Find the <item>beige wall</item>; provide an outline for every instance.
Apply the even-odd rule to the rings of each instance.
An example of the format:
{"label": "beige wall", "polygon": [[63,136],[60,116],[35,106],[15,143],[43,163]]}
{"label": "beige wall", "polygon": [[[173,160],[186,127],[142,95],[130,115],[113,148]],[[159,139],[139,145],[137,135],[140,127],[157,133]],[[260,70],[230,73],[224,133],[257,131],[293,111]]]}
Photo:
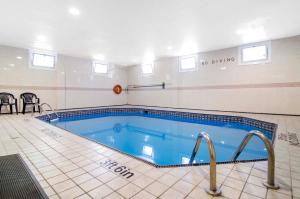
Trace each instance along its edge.
{"label": "beige wall", "polygon": [[[15,47],[0,46],[0,92],[8,92],[13,93],[18,99],[21,92],[35,92],[40,98],[42,102],[47,102],[56,109],[74,108],[124,104],[126,103],[126,94],[116,95],[112,92],[113,85],[120,84],[125,87],[127,83],[127,74],[125,70],[113,66],[111,67],[108,75],[98,75],[93,73],[92,68],[92,60],[84,59],[61,55],[58,55],[58,62],[55,70],[46,70],[30,68],[28,58],[29,53],[27,49],[13,48]],[[18,56],[24,57],[20,60],[15,58]],[[10,65],[14,63],[14,67]]]}
{"label": "beige wall", "polygon": [[[233,48],[198,54],[198,59],[211,62],[212,59],[234,57],[236,61],[227,63],[200,65],[198,71],[185,73],[179,72],[178,57],[161,59],[155,62],[153,75],[143,76],[140,66],[132,66],[125,69],[112,67],[108,75],[95,75],[92,70],[92,60],[59,55],[56,70],[43,70],[33,69],[28,66],[28,50],[0,45],[0,91],[12,92],[18,99],[21,92],[29,91],[35,92],[40,97],[42,102],[47,102],[57,109],[89,107],[108,105],[131,104],[140,105],[174,107],[181,108],[192,108],[214,110],[269,113],[292,114],[300,114],[300,36],[289,38],[272,41],[272,63],[255,65],[238,65],[238,48]],[[127,95],[124,91],[121,95],[115,95],[111,90],[115,84],[121,84],[124,88],[127,84],[148,84],[167,82],[166,90],[156,89],[147,89],[135,91],[130,91]],[[21,60],[16,59],[16,56],[23,56]],[[220,69],[226,66],[226,70]]]}
{"label": "beige wall", "polygon": [[[198,71],[192,72],[179,72],[178,58],[169,58],[161,59],[155,62],[153,75],[147,76],[142,74],[140,66],[133,66],[128,68],[128,84],[147,84],[167,82],[166,90],[156,89],[145,89],[137,91],[130,91],[128,95],[128,103],[137,105],[160,106],[187,108],[193,108],[213,110],[268,113],[291,114],[300,114],[300,36],[277,40],[272,41],[271,63],[254,65],[238,65],[238,48],[232,48],[204,53],[198,54],[198,60],[208,60],[210,64],[203,66],[199,66]],[[211,59],[232,57],[236,60],[233,62],[217,64],[211,64]],[[226,70],[221,70],[222,67],[226,67]]]}

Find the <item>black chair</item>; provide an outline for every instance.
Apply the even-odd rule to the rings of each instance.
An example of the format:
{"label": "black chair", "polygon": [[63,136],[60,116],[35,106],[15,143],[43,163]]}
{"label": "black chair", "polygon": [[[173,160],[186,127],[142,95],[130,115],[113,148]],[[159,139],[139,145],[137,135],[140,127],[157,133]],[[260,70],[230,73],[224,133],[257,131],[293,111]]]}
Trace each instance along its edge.
{"label": "black chair", "polygon": [[13,104],[15,107],[16,112],[18,115],[17,99],[15,99],[13,94],[8,93],[4,92],[1,92],[0,95],[0,112],[1,114],[1,110],[2,106],[9,106],[10,108],[10,113],[13,114]]}
{"label": "black chair", "polygon": [[25,114],[26,106],[29,105],[33,106],[33,112],[36,112],[36,105],[38,108],[38,112],[40,112],[40,105],[39,107],[40,99],[35,95],[37,94],[31,93],[25,92],[27,93],[22,93],[20,96],[21,99],[23,103],[23,108],[22,113]]}

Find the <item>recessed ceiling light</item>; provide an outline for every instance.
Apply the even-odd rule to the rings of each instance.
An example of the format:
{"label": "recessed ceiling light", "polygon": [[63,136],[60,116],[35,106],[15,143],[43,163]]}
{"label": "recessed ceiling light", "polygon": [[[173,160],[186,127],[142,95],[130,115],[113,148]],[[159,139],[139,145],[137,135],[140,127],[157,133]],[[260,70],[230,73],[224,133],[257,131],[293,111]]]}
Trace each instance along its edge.
{"label": "recessed ceiling light", "polygon": [[75,7],[71,7],[70,9],[69,7],[69,13],[72,15],[76,16],[80,15],[80,10],[79,9]]}
{"label": "recessed ceiling light", "polygon": [[38,35],[37,38],[37,40],[41,42],[45,42],[47,39],[47,37],[43,35]]}
{"label": "recessed ceiling light", "polygon": [[174,48],[172,46],[168,46],[167,48],[168,50],[172,50]]}
{"label": "recessed ceiling light", "polygon": [[265,23],[266,25],[269,19],[270,18],[259,18],[245,24],[239,29],[236,32],[236,34],[240,35],[242,38],[244,43],[248,43],[260,41],[268,39],[267,38],[267,33],[265,27]]}
{"label": "recessed ceiling light", "polygon": [[224,67],[219,68],[222,70],[226,70],[228,68]]}
{"label": "recessed ceiling light", "polygon": [[20,60],[21,59],[24,57],[19,56],[15,57]]}
{"label": "recessed ceiling light", "polygon": [[16,65],[14,64],[9,64],[10,67],[14,67]]}

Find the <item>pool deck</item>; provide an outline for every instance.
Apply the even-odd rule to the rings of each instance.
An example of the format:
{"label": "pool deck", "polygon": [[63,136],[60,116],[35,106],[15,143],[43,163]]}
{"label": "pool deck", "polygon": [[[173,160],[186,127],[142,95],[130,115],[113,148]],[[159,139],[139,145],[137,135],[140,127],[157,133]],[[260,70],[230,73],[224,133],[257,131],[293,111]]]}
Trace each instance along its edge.
{"label": "pool deck", "polygon": [[[204,190],[209,184],[208,166],[183,167],[171,168],[157,168],[88,140],[31,117],[29,115],[0,115],[0,156],[18,153],[22,156],[50,199],[63,198],[110,198],[114,199],[123,198],[146,199],[158,198],[163,199],[178,199],[182,198],[193,199],[199,199],[212,198]],[[295,133],[300,140],[300,117],[267,115],[242,114],[238,113],[225,113],[231,115],[245,116],[278,124],[277,135],[275,141],[276,171],[276,181],[282,187],[278,190],[267,190],[261,183],[266,180],[267,161],[217,165],[217,181],[222,191],[222,196],[216,198],[245,199],[273,198],[280,199],[300,199],[300,145],[292,145],[288,140],[288,133]],[[121,175],[122,171],[116,173],[115,168],[102,164],[109,160],[125,168],[135,175],[131,177]],[[278,139],[279,135],[284,139]],[[200,113],[209,113],[204,111]]]}

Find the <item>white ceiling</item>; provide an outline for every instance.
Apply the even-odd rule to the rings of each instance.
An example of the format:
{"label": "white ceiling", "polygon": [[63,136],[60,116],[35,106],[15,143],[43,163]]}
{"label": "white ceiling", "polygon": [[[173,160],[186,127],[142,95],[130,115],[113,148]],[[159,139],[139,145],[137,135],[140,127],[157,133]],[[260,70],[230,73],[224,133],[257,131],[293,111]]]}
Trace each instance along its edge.
{"label": "white ceiling", "polygon": [[[42,48],[54,50],[62,54],[94,59],[96,57],[105,61],[125,66],[136,64],[166,56],[178,56],[198,52],[224,48],[252,42],[291,36],[300,34],[300,0],[294,0],[0,0],[0,44],[26,48]],[[79,9],[80,15],[74,16],[69,13],[71,6]]]}

